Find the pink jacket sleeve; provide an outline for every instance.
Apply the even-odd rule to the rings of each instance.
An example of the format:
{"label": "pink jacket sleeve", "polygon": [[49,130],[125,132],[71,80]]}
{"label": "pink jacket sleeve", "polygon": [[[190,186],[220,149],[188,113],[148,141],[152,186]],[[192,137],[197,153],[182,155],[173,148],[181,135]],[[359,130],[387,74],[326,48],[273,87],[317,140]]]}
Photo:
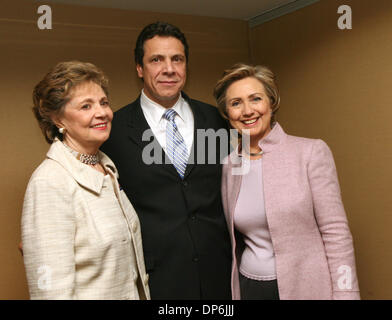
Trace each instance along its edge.
{"label": "pink jacket sleeve", "polygon": [[321,235],[323,240],[331,276],[333,291],[333,299],[360,299],[359,290],[356,272],[355,260],[352,236],[350,232],[346,215],[342,201],[336,169],[332,154],[326,143],[321,140],[316,140],[313,146],[312,152],[308,168],[308,175],[313,198],[314,212]]}

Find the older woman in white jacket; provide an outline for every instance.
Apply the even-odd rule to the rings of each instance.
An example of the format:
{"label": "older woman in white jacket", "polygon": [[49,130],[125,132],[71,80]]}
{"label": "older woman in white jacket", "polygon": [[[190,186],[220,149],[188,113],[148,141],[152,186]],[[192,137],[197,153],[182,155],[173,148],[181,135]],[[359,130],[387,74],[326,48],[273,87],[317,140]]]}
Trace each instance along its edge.
{"label": "older woman in white jacket", "polygon": [[33,93],[34,113],[46,139],[51,145],[46,158],[34,172],[29,182],[25,196],[22,218],[22,235],[24,260],[30,295],[31,299],[149,299],[148,276],[145,271],[143,251],[138,217],[131,204],[117,182],[118,174],[114,164],[99,148],[109,137],[113,115],[107,96],[107,81],[103,73],[93,64],[74,61],[60,63],[53,68],[35,88]]}

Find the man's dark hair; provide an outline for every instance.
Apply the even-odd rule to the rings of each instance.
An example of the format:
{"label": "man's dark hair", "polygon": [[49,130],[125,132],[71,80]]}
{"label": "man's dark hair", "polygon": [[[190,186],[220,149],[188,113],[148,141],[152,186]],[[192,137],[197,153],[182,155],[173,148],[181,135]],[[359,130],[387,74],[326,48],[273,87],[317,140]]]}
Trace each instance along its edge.
{"label": "man's dark hair", "polygon": [[188,54],[189,48],[184,34],[180,30],[179,28],[175,26],[165,22],[158,22],[160,21],[147,25],[141,32],[138,37],[136,42],[136,46],[134,50],[135,60],[136,64],[143,66],[144,48],[144,42],[156,36],[167,37],[172,37],[176,38],[181,41],[184,47],[186,62],[188,62]]}

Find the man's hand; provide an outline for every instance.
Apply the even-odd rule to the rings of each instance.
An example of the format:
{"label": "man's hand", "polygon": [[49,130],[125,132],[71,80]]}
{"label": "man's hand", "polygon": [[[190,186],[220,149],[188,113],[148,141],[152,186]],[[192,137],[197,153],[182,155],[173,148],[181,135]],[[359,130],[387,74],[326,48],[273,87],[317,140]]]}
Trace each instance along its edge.
{"label": "man's hand", "polygon": [[23,246],[22,241],[21,241],[18,246],[18,250],[19,250],[22,256],[23,256]]}

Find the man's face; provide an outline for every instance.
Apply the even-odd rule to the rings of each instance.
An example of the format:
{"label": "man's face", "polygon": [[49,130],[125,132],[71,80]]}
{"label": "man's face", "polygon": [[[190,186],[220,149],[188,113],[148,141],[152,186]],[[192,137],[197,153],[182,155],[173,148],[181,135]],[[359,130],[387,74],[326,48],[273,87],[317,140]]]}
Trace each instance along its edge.
{"label": "man's face", "polygon": [[186,60],[183,43],[175,37],[166,37],[156,36],[144,42],[144,49],[143,66],[138,64],[136,67],[139,77],[144,79],[144,91],[148,98],[166,108],[170,108],[175,104],[186,81]]}

